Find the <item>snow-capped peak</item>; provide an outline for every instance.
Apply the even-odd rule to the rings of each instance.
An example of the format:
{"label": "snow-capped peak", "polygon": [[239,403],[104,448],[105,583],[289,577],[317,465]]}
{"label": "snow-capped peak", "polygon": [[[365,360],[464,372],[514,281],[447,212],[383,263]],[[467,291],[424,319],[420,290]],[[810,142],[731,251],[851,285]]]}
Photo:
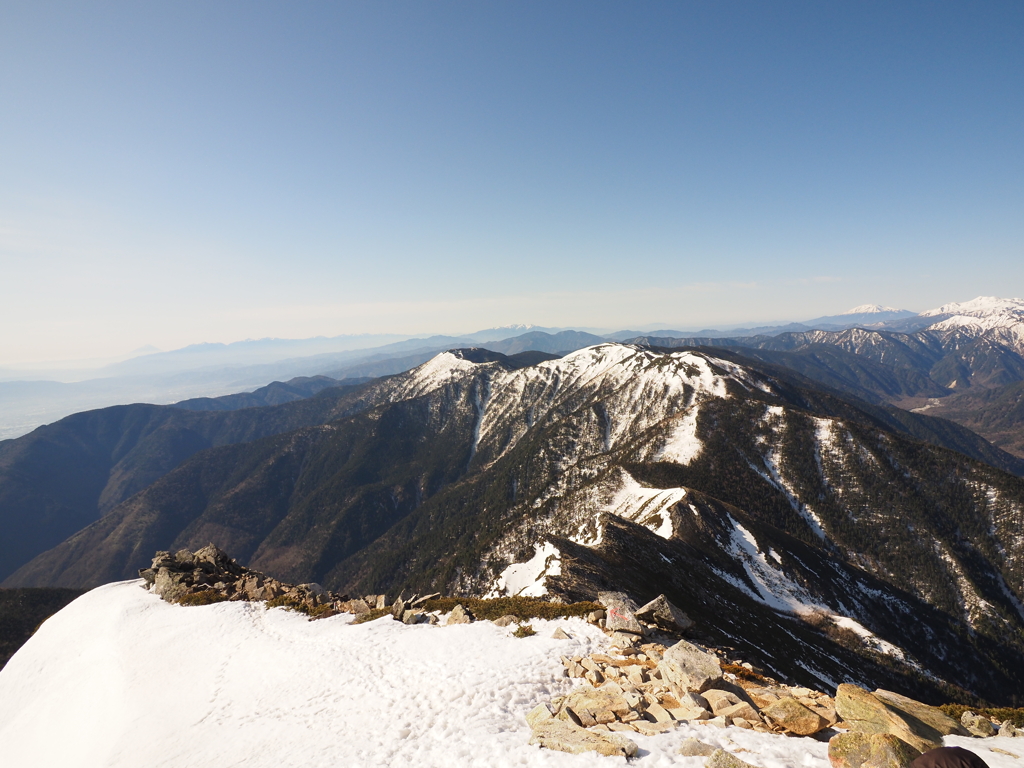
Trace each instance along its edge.
{"label": "snow-capped peak", "polygon": [[840,314],[843,315],[870,314],[896,312],[901,312],[896,308],[874,304],[867,304],[865,305],[860,305]]}
{"label": "snow-capped peak", "polygon": [[1017,298],[1007,299],[996,297],[978,297],[970,301],[949,303],[934,309],[924,311],[919,314],[924,317],[940,315],[955,315],[979,318],[995,315],[1000,315],[1009,312],[1024,312],[1024,300]]}

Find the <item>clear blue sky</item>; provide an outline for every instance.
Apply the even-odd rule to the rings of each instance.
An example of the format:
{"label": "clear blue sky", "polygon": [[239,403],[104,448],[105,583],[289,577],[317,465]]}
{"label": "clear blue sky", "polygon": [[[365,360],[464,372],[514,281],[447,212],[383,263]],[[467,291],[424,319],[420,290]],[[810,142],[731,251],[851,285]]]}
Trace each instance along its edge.
{"label": "clear blue sky", "polygon": [[1024,3],[671,2],[53,3],[0,3],[0,362],[119,354],[147,343],[167,349],[194,342],[366,332],[456,332],[514,322],[618,328],[660,322],[676,327],[812,317],[874,302],[918,310],[979,295],[1024,295]]}

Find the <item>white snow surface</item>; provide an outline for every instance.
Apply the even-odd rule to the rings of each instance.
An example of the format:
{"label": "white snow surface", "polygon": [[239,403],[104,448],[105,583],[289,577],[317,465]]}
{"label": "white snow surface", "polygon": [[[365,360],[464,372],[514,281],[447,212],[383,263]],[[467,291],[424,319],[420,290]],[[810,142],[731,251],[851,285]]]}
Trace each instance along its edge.
{"label": "white snow surface", "polygon": [[900,311],[899,309],[875,304],[868,304],[864,305],[860,305],[840,314],[842,315],[865,314],[873,313],[894,312]]}
{"label": "white snow surface", "polygon": [[680,417],[670,433],[664,445],[655,457],[656,461],[670,461],[683,465],[687,465],[698,456],[704,445],[697,436],[697,420],[699,413],[699,408],[694,406]]}
{"label": "white snow surface", "polygon": [[[457,766],[589,768],[627,764],[623,758],[568,754],[532,747],[524,714],[538,703],[568,692],[575,682],[563,677],[559,656],[607,651],[606,635],[581,620],[532,621],[539,635],[521,639],[487,621],[455,626],[403,625],[388,618],[353,627],[347,615],[311,622],[295,612],[236,602],[188,608],[167,604],[132,581],[108,585],[87,593],[46,622],[0,673],[0,765],[39,768],[230,768],[310,768],[412,765],[424,768]],[[705,759],[675,755],[681,740],[690,736],[734,752],[759,768],[828,768],[827,745],[808,738],[790,738],[730,728],[682,725],[670,733],[649,737],[633,734],[641,753],[629,766],[701,768]],[[987,749],[997,745],[1013,752],[1018,743],[1007,739],[946,739],[979,753],[991,768],[1011,768],[1018,761]],[[570,641],[549,638],[556,626],[567,630]]]}
{"label": "white snow surface", "polygon": [[560,552],[550,541],[535,547],[535,554],[531,559],[523,563],[515,563],[505,568],[495,581],[489,597],[512,596],[540,597],[547,594],[545,579],[549,576],[556,576],[560,574]]}

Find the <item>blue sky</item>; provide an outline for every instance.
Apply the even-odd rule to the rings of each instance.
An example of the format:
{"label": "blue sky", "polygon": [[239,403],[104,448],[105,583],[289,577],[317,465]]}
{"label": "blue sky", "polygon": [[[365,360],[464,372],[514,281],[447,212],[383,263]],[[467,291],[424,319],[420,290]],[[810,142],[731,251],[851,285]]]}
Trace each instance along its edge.
{"label": "blue sky", "polygon": [[148,343],[166,349],[197,342],[369,332],[456,332],[516,322],[620,328],[659,323],[678,328],[813,317],[869,302],[918,310],[979,295],[1024,296],[1024,5],[1017,3],[599,3],[44,3],[0,4],[0,362],[117,355]]}

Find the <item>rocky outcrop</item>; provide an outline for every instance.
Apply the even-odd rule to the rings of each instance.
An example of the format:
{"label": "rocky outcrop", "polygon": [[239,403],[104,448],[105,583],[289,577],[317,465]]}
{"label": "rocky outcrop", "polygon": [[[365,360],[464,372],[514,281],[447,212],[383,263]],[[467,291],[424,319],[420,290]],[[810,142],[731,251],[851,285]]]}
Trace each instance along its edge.
{"label": "rocky outcrop", "polygon": [[921,752],[890,733],[868,733],[853,731],[834,736],[830,739],[828,754],[831,765],[835,768],[907,768],[913,760],[920,756]]}
{"label": "rocky outcrop", "polygon": [[345,611],[356,613],[370,611],[364,600],[349,601],[348,596],[331,593],[316,584],[286,584],[240,565],[219,548],[211,544],[194,552],[184,549],[173,554],[165,551],[157,552],[150,567],[139,571],[147,588],[168,602],[190,605],[199,605],[225,601],[261,601],[293,608],[316,618],[321,618]]}
{"label": "rocky outcrop", "polygon": [[610,632],[623,632],[643,636],[643,629],[636,617],[637,605],[628,595],[622,592],[602,592],[597,595],[597,602],[605,607],[606,614],[605,621],[605,628]]}
{"label": "rocky outcrop", "polygon": [[849,684],[843,684],[838,687],[836,697],[836,709],[846,725],[853,730],[869,734],[890,734],[902,740],[922,753],[935,748],[942,746],[942,733],[918,718],[895,708],[873,694],[857,686]]}
{"label": "rocky outcrop", "polygon": [[877,688],[872,694],[889,707],[898,711],[906,718],[915,718],[934,729],[941,735],[969,736],[970,732],[962,725],[936,707],[929,706],[908,697],[889,691]]}
{"label": "rocky outcrop", "polygon": [[634,757],[638,750],[637,744],[628,738],[615,733],[597,733],[563,719],[556,719],[545,705],[540,705],[527,716],[532,732],[530,743],[549,749],[576,754],[593,751],[603,755],[612,756]]}

